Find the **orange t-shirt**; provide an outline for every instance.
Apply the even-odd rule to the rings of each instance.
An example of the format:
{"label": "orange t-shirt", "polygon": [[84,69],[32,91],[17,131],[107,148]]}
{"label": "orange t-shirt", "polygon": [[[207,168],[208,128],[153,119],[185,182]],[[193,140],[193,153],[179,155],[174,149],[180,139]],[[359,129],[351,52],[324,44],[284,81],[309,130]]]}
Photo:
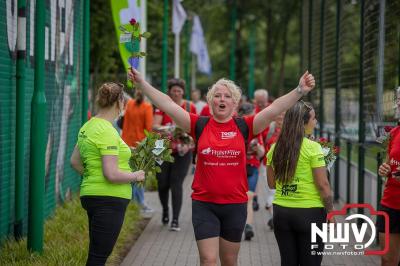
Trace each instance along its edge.
{"label": "orange t-shirt", "polygon": [[137,146],[137,142],[143,140],[145,137],[144,130],[151,131],[152,127],[153,119],[153,109],[151,104],[147,102],[143,102],[137,106],[135,99],[131,99],[127,102],[124,118],[122,132],[122,138],[128,146],[133,147]]}

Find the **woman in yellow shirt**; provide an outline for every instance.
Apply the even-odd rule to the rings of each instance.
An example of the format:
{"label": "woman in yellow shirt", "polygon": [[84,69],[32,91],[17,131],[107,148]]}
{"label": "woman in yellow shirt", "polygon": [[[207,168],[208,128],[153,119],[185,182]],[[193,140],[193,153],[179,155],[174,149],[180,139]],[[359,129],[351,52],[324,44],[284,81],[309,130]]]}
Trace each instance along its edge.
{"label": "woman in yellow shirt", "polygon": [[131,155],[130,149],[122,139],[112,124],[123,110],[123,85],[111,82],[103,84],[99,89],[96,101],[99,107],[99,113],[83,125],[78,134],[78,140],[71,157],[71,165],[82,177],[80,189],[81,204],[87,212],[89,223],[89,252],[86,265],[104,265],[114,246],[123,223],[126,208],[131,198],[132,192],[130,182],[144,180],[144,171],[131,172],[128,161]]}
{"label": "woman in yellow shirt", "polygon": [[326,222],[326,213],[333,210],[333,202],[321,145],[305,137],[312,133],[317,122],[314,110],[311,105],[300,101],[287,111],[285,115],[280,135],[276,143],[271,148],[267,155],[267,171],[268,184],[271,189],[276,189],[275,198],[273,202],[273,217],[274,233],[279,247],[281,258],[281,265],[303,265],[312,266],[321,264],[322,258],[317,252],[323,250],[322,239],[317,239],[318,247],[312,255],[311,242],[311,223],[316,223],[321,229],[321,224]]}

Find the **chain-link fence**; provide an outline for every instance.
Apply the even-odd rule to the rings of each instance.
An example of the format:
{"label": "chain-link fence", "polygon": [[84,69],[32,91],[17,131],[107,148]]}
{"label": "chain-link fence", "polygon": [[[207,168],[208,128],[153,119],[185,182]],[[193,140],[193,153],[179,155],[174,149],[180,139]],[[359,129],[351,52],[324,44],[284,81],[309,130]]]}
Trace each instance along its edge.
{"label": "chain-link fence", "polygon": [[382,133],[383,125],[395,125],[397,120],[395,109],[395,90],[400,84],[399,46],[400,18],[400,2],[395,0],[343,0],[339,1],[327,0],[302,0],[301,56],[302,68],[310,70],[316,78],[317,86],[308,98],[314,105],[319,122],[318,135],[328,135],[342,148],[341,157],[336,166],[332,178],[336,199],[364,202],[377,203],[381,192],[381,183],[376,174],[381,148],[375,145],[375,141]]}

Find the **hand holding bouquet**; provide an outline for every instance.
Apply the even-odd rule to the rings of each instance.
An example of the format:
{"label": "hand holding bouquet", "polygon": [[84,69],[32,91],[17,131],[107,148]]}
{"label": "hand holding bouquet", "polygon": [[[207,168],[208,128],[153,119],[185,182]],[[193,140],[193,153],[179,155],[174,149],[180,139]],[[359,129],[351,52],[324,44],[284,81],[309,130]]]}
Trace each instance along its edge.
{"label": "hand holding bouquet", "polygon": [[376,143],[377,142],[382,145],[382,147],[381,151],[386,154],[390,139],[390,131],[395,127],[389,126],[385,126],[384,129],[384,133],[376,139]]}
{"label": "hand holding bouquet", "polygon": [[159,134],[152,132],[145,131],[146,138],[139,142],[137,146],[133,151],[129,163],[132,171],[144,170],[146,178],[155,178],[156,174],[157,173],[161,172],[161,168],[159,167],[164,161],[173,162],[174,160],[173,156],[171,155],[172,151],[170,148],[170,140],[162,138]]}
{"label": "hand holding bouquet", "polygon": [[339,147],[335,146],[334,145],[332,142],[327,142],[329,141],[325,138],[320,138],[317,140],[316,141],[321,145],[327,170],[330,171],[330,170],[334,163],[337,158],[337,154],[338,155],[340,151]]}

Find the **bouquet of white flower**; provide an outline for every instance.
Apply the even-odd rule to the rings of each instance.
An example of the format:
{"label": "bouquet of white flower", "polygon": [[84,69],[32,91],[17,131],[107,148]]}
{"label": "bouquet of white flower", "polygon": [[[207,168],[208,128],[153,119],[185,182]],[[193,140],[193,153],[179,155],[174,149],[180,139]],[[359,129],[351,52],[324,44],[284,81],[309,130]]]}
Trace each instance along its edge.
{"label": "bouquet of white flower", "polygon": [[155,178],[156,174],[157,173],[161,172],[161,168],[159,167],[164,161],[173,162],[174,160],[173,156],[171,155],[172,151],[170,147],[170,140],[163,138],[160,134],[152,132],[145,131],[146,138],[139,142],[137,146],[133,151],[130,160],[130,166],[133,171],[144,170],[146,178]]}
{"label": "bouquet of white flower", "polygon": [[321,138],[315,141],[317,142],[321,145],[327,169],[329,172],[334,163],[337,158],[337,154],[338,155],[340,151],[339,147],[335,146],[334,145],[334,144],[330,142],[325,138]]}

